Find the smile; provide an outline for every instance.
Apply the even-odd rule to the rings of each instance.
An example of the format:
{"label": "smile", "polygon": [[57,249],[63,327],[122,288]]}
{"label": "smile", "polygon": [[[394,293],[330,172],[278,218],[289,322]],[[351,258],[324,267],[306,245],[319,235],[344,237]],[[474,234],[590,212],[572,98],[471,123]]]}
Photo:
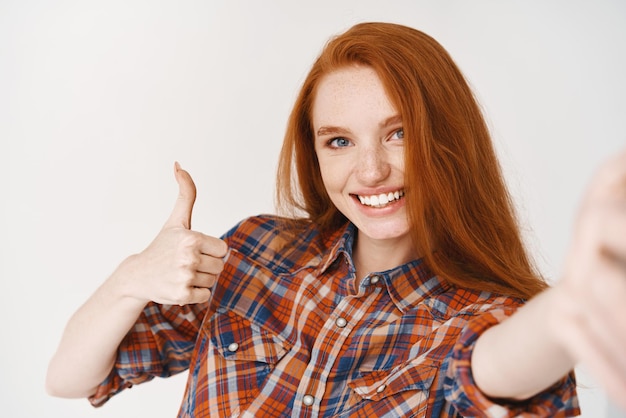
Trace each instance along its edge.
{"label": "smile", "polygon": [[405,195],[403,189],[398,191],[383,194],[367,196],[357,195],[358,198],[362,205],[379,208],[387,205],[390,203],[400,199]]}

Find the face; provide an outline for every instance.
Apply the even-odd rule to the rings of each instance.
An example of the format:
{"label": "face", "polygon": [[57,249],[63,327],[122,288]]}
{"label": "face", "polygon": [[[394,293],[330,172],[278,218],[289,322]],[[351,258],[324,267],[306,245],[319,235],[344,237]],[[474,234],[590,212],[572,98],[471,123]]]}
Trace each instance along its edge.
{"label": "face", "polygon": [[365,239],[391,243],[410,242],[409,231],[404,195],[404,143],[401,117],[390,101],[378,75],[369,67],[360,66],[342,69],[328,74],[320,81],[312,110],[312,120],[315,137],[315,147],[324,184],[330,198],[339,211],[345,215],[359,229],[359,243]]}

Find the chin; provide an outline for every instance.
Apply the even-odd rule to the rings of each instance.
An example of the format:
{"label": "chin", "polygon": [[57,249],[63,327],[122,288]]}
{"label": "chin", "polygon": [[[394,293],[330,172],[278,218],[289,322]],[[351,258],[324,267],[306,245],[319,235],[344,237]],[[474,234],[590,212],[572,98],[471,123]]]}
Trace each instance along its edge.
{"label": "chin", "polygon": [[409,233],[410,231],[408,225],[384,225],[375,227],[369,226],[363,226],[362,228],[357,225],[360,234],[364,234],[370,239],[383,241],[390,240],[396,240],[409,238]]}

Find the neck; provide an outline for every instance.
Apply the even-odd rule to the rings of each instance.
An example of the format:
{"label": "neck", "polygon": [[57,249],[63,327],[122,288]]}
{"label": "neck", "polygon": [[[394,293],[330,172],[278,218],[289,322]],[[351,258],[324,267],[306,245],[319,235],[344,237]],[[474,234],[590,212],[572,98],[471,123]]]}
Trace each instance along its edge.
{"label": "neck", "polygon": [[418,258],[418,252],[415,248],[409,236],[391,240],[377,240],[364,236],[357,235],[353,248],[353,261],[356,269],[357,279],[361,280],[369,274],[373,272],[378,272],[391,269]]}

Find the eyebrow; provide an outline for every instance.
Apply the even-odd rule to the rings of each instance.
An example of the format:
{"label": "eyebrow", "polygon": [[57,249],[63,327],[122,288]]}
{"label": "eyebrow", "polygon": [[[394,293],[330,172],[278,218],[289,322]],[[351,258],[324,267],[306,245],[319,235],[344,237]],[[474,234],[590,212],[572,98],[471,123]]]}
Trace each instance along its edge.
{"label": "eyebrow", "polygon": [[[317,132],[317,136],[334,135],[344,135],[349,133],[349,130],[341,127],[329,126],[321,126]],[[398,124],[402,122],[402,117],[399,115],[393,115],[380,123],[379,126],[381,128],[385,128],[395,124]]]}
{"label": "eyebrow", "polygon": [[349,131],[345,129],[340,127],[327,126],[323,126],[319,128],[317,132],[317,136],[334,135],[341,135],[349,133]]}

